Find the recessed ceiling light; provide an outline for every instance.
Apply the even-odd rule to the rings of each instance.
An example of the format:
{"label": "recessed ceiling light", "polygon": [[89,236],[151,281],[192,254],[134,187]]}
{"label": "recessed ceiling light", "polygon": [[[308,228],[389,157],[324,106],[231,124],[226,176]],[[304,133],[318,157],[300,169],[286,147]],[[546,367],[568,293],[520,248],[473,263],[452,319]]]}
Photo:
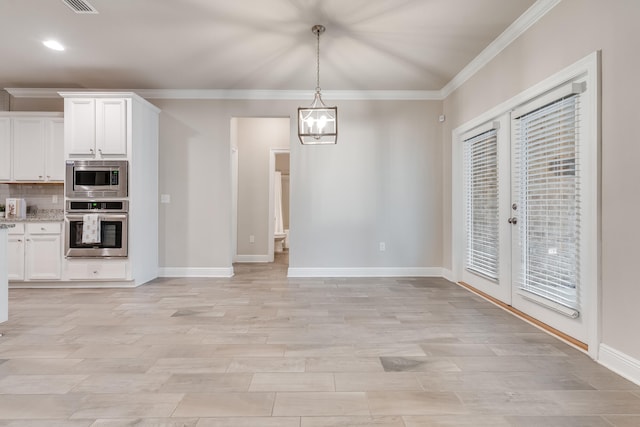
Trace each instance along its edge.
{"label": "recessed ceiling light", "polygon": [[53,50],[59,51],[63,51],[66,49],[65,48],[62,44],[57,41],[53,40],[47,40],[42,43],[47,47]]}

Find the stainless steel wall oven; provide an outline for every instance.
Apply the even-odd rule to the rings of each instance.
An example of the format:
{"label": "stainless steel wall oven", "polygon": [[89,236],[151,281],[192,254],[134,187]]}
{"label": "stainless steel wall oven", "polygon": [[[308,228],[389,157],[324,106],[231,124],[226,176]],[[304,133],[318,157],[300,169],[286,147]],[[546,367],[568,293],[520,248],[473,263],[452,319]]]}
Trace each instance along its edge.
{"label": "stainless steel wall oven", "polygon": [[[69,258],[116,257],[128,257],[128,201],[120,200],[67,200],[65,212],[65,256]],[[96,221],[100,224],[91,239],[87,239],[87,231],[84,226],[85,221]]]}

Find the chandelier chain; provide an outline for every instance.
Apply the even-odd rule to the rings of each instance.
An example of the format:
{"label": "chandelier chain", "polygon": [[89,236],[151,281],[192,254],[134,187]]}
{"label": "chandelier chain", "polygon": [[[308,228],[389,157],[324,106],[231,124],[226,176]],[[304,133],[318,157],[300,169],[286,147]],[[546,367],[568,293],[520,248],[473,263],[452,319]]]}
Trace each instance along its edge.
{"label": "chandelier chain", "polygon": [[316,91],[320,93],[320,40],[320,31],[316,31],[317,41],[316,60],[317,58],[317,68]]}

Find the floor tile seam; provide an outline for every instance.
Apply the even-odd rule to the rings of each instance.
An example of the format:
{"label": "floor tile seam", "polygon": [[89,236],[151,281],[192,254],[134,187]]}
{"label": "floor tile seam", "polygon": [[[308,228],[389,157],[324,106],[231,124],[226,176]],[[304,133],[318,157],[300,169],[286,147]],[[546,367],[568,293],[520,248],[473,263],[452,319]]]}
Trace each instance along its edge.
{"label": "floor tile seam", "polygon": [[613,427],[616,427],[616,424],[607,417],[609,416],[600,416],[606,423]]}

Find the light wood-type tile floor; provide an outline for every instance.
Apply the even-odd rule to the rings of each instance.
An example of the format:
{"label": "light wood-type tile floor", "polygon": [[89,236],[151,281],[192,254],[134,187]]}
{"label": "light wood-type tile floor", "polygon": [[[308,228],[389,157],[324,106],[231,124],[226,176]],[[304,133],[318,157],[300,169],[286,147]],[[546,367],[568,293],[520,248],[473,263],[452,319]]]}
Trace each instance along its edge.
{"label": "light wood-type tile floor", "polygon": [[593,362],[589,357],[458,286],[439,278],[413,278],[287,279],[285,261],[267,265],[236,265],[236,276],[230,279],[160,279],[135,289],[10,289],[10,320],[0,326],[5,335],[0,338],[0,426],[63,427],[113,426],[286,427],[372,426],[377,427],[477,426],[582,426],[640,426],[640,388]]}

